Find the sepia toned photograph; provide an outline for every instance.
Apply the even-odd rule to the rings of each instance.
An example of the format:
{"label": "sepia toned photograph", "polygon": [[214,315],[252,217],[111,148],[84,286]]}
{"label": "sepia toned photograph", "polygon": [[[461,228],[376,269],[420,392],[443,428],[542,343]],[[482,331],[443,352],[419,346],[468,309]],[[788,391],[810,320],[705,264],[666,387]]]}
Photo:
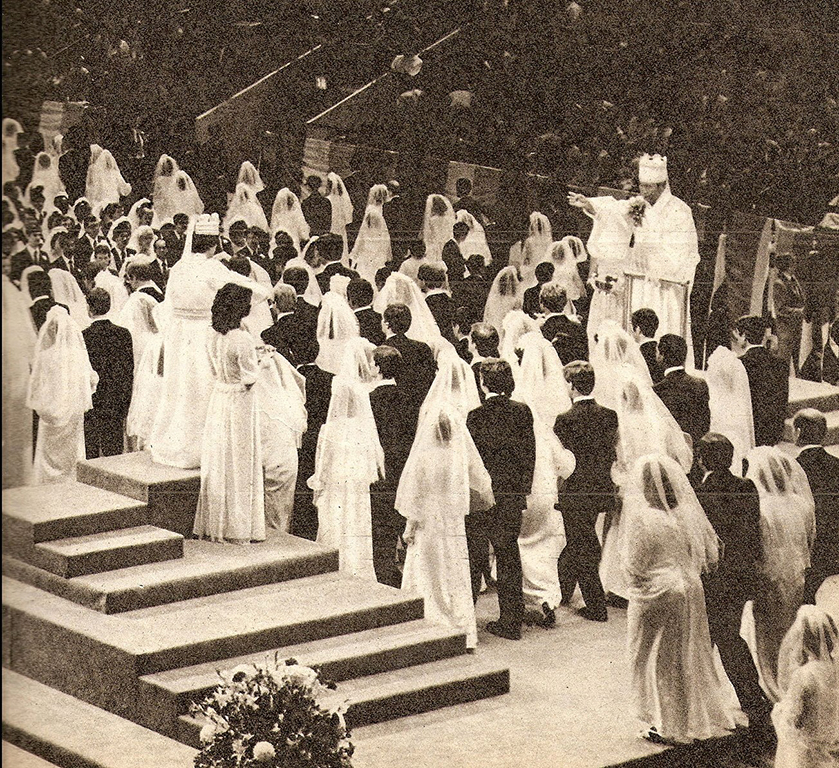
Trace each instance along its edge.
{"label": "sepia toned photograph", "polygon": [[2,169],[2,759],[9,768],[839,768],[839,3],[825,0],[7,0],[3,2]]}

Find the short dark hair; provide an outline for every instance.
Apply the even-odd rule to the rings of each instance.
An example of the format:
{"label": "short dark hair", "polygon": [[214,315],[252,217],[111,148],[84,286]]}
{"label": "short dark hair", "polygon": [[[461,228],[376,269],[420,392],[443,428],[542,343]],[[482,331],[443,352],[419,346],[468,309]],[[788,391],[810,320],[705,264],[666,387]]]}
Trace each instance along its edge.
{"label": "short dark hair", "polygon": [[473,325],[470,332],[470,338],[474,345],[479,355],[483,357],[494,357],[498,355],[498,351],[500,340],[499,334],[497,329],[489,323],[480,322]]}
{"label": "short dark hair", "polygon": [[492,393],[507,395],[511,395],[515,387],[515,382],[510,364],[505,360],[495,358],[485,360],[480,363],[480,370],[481,380],[484,386]]}
{"label": "short dark hair", "polygon": [[390,346],[384,345],[375,348],[373,351],[373,359],[384,379],[396,379],[402,371],[403,363],[402,355],[398,350]]}
{"label": "short dark hair", "polygon": [[123,232],[127,232],[130,236],[132,227],[131,222],[127,221],[121,221],[115,225],[112,229],[111,233],[113,237],[114,236]]}
{"label": "short dark hair", "polygon": [[708,471],[724,471],[729,469],[732,463],[734,454],[734,448],[729,438],[719,433],[709,432],[698,441],[697,448],[700,460]]}
{"label": "short dark hair", "polygon": [[193,234],[192,247],[192,253],[203,253],[213,247],[219,248],[220,244],[220,239],[218,235],[202,234]]}
{"label": "short dark hair", "polygon": [[565,379],[575,390],[581,394],[586,396],[590,395],[594,388],[595,382],[595,372],[593,367],[588,361],[572,361],[565,365],[563,370]]}
{"label": "short dark hair", "polygon": [[446,273],[444,269],[434,264],[425,263],[420,265],[417,274],[417,278],[431,288],[439,288],[445,283]]}
{"label": "short dark hair", "polygon": [[469,270],[470,274],[483,276],[485,272],[485,266],[483,257],[479,254],[472,254],[467,257],[466,262],[467,269]]}
{"label": "short dark hair", "polygon": [[28,288],[31,300],[43,296],[52,296],[52,286],[51,281],[47,273],[43,269],[39,268],[28,274]]}
{"label": "short dark hair", "polygon": [[659,339],[658,348],[662,358],[662,363],[665,368],[684,365],[687,357],[687,344],[684,338],[675,334],[665,334]]}
{"label": "short dark hair", "polygon": [[241,275],[246,277],[250,275],[251,267],[249,260],[245,257],[238,257],[234,256],[224,262],[228,269]]}
{"label": "short dark hair", "polygon": [[293,266],[285,269],[282,274],[282,282],[292,286],[298,295],[302,295],[306,290],[309,284],[310,280],[307,270],[302,267]]}
{"label": "short dark hair", "polygon": [[319,237],[316,244],[318,254],[328,262],[334,262],[340,260],[343,254],[343,239],[338,235],[330,233]]}
{"label": "short dark hair", "polygon": [[386,265],[377,270],[374,279],[377,289],[381,290],[381,289],[385,284],[388,278],[394,271],[393,266]]}
{"label": "short dark hair", "polygon": [[229,226],[228,230],[228,234],[239,233],[244,235],[248,232],[248,227],[247,223],[243,220],[240,219],[235,221]]}
{"label": "short dark hair", "polygon": [[83,279],[88,280],[92,282],[100,272],[105,271],[105,267],[101,266],[96,260],[83,264],[80,269],[80,273]]}
{"label": "short dark hair", "polygon": [[395,303],[387,306],[383,313],[383,321],[394,334],[404,334],[410,329],[412,321],[412,316],[411,311],[407,305],[399,303]]}
{"label": "short dark hair", "polygon": [[110,256],[110,248],[107,244],[103,242],[98,242],[94,247],[93,251],[94,257],[98,253],[108,253]]}
{"label": "short dark hair", "polygon": [[99,221],[96,216],[92,215],[84,216],[83,222],[83,226],[98,225]]}
{"label": "short dark hair", "polygon": [[87,294],[87,303],[92,315],[98,317],[108,314],[111,308],[111,299],[109,294],[105,289],[96,287]]}
{"label": "short dark hair", "polygon": [[633,312],[631,316],[631,326],[633,329],[637,327],[644,336],[648,338],[653,338],[658,330],[659,324],[659,319],[655,311],[651,308],[643,307]]}
{"label": "short dark hair", "polygon": [[239,327],[242,321],[250,312],[252,293],[251,289],[231,283],[227,283],[217,291],[212,307],[212,328],[220,334],[224,334]]}
{"label": "short dark hair", "polygon": [[801,432],[798,437],[798,444],[803,445],[821,445],[827,432],[827,420],[825,414],[813,408],[805,408],[797,411],[793,418],[793,427]]}
{"label": "short dark hair", "polygon": [[452,231],[454,239],[459,239],[466,236],[469,232],[469,227],[466,223],[461,221],[458,221],[454,223]]}
{"label": "short dark hair", "polygon": [[126,265],[125,270],[126,277],[142,281],[151,280],[152,276],[152,273],[150,264],[139,262],[132,262]]}
{"label": "short dark hair", "polygon": [[348,302],[352,308],[356,308],[363,307],[370,304],[374,297],[374,291],[369,281],[362,278],[352,278],[347,286],[347,296]]}
{"label": "short dark hair", "polygon": [[188,224],[189,220],[189,216],[187,214],[179,212],[179,213],[174,214],[172,221],[174,225],[184,224]]}
{"label": "short dark hair", "polygon": [[566,291],[561,285],[554,283],[547,283],[540,289],[540,303],[543,308],[551,312],[560,313],[565,309],[567,302],[567,295]]}
{"label": "short dark hair", "polygon": [[121,207],[118,203],[113,202],[106,205],[102,210],[102,216],[108,216],[114,218],[117,210]]}
{"label": "short dark hair", "polygon": [[535,266],[534,274],[539,284],[548,283],[553,277],[555,270],[555,266],[553,262],[548,261],[544,262],[541,262]]}
{"label": "short dark hair", "polygon": [[474,311],[467,307],[463,306],[458,306],[453,313],[453,327],[460,329],[462,331],[466,329],[471,329],[473,321]]}
{"label": "short dark hair", "polygon": [[734,325],[735,330],[741,335],[745,337],[747,343],[753,345],[762,345],[765,333],[768,326],[767,321],[762,317],[754,315],[747,315],[739,318]]}
{"label": "short dark hair", "polygon": [[316,175],[311,175],[306,178],[305,185],[314,191],[319,189],[322,184],[322,178]]}
{"label": "short dark hair", "polygon": [[456,180],[455,186],[457,197],[463,197],[468,195],[471,193],[473,186],[471,180],[465,177],[461,177]]}

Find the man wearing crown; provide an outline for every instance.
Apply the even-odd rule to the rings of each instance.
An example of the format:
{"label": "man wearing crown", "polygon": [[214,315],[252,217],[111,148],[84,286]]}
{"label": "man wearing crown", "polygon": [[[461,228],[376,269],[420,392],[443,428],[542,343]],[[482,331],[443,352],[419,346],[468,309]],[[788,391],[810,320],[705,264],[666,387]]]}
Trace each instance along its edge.
{"label": "man wearing crown", "polygon": [[[689,342],[689,298],[696,266],[699,262],[698,241],[692,213],[688,205],[672,194],[669,187],[666,158],[657,154],[641,156],[638,171],[640,196],[625,200],[603,197],[589,198],[576,193],[569,194],[569,203],[582,209],[595,219],[588,245],[595,262],[592,266],[596,290],[589,321],[589,335],[593,337],[599,323],[606,319],[613,319],[623,323],[636,308],[649,307],[658,314],[660,334],[672,333],[685,337]],[[609,310],[604,316],[594,311],[597,304],[603,304]],[[597,302],[599,293],[612,294],[610,299]]]}

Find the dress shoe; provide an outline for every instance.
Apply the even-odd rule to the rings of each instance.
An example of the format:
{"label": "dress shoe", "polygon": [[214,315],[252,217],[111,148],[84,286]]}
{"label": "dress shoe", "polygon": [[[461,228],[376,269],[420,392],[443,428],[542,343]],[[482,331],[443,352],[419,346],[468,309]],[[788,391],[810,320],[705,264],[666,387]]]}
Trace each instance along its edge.
{"label": "dress shoe", "polygon": [[555,626],[556,622],[556,617],[555,610],[549,607],[548,602],[543,602],[541,607],[544,615],[544,619],[542,625],[546,628],[551,628]]}
{"label": "dress shoe", "polygon": [[486,630],[490,633],[499,637],[511,640],[521,640],[521,632],[520,628],[512,627],[503,625],[498,622],[489,622],[486,626]]}
{"label": "dress shoe", "polygon": [[578,610],[577,614],[588,620],[599,622],[606,622],[608,618],[605,608],[602,612],[595,611],[587,607],[585,607]]}

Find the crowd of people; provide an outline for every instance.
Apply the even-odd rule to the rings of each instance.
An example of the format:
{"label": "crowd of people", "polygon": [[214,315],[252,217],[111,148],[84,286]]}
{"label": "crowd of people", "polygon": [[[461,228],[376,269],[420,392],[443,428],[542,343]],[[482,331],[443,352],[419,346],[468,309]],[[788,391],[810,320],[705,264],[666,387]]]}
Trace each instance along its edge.
{"label": "crowd of people", "polygon": [[[824,414],[807,408],[794,417],[798,458],[780,449],[788,403],[789,367],[770,350],[771,323],[761,316],[741,317],[700,376],[689,362],[684,315],[653,274],[641,295],[655,305],[635,308],[626,329],[614,309],[619,272],[610,273],[604,228],[626,230],[628,247],[652,258],[651,271],[679,262],[688,286],[695,262],[689,242],[665,242],[668,225],[684,233],[682,204],[668,190],[664,158],[641,159],[640,197],[623,207],[571,194],[568,202],[592,212],[596,226],[588,245],[571,236],[556,240],[546,216],[533,212],[528,236],[512,247],[507,265],[496,265],[467,179],[458,183],[458,196],[429,195],[421,232],[411,241],[389,235],[399,203],[398,184],[376,184],[359,212],[339,175],[306,178],[304,199],[281,189],[268,216],[256,196],[264,187],[257,168],[245,161],[223,217],[207,211],[189,175],[165,154],[156,165],[151,196],[126,205],[132,190],[108,149],[92,146],[82,198],[71,199],[54,155],[39,154],[25,189],[7,163],[7,124],[4,120],[3,283],[3,487],[73,479],[79,460],[145,449],[157,463],[201,470],[195,536],[245,545],[265,540],[269,526],[337,548],[341,572],[421,593],[427,617],[462,629],[472,649],[478,641],[474,602],[489,585],[497,590],[499,615],[485,630],[514,641],[530,626],[553,627],[565,607],[594,622],[608,621],[608,607],[627,610],[632,682],[646,738],[676,744],[726,734],[748,719],[753,733],[767,734],[772,713],[785,765],[828,765],[838,747],[836,623],[813,603],[822,581],[839,573],[839,461],[821,447],[827,429]],[[631,228],[643,214],[647,231]]]}

